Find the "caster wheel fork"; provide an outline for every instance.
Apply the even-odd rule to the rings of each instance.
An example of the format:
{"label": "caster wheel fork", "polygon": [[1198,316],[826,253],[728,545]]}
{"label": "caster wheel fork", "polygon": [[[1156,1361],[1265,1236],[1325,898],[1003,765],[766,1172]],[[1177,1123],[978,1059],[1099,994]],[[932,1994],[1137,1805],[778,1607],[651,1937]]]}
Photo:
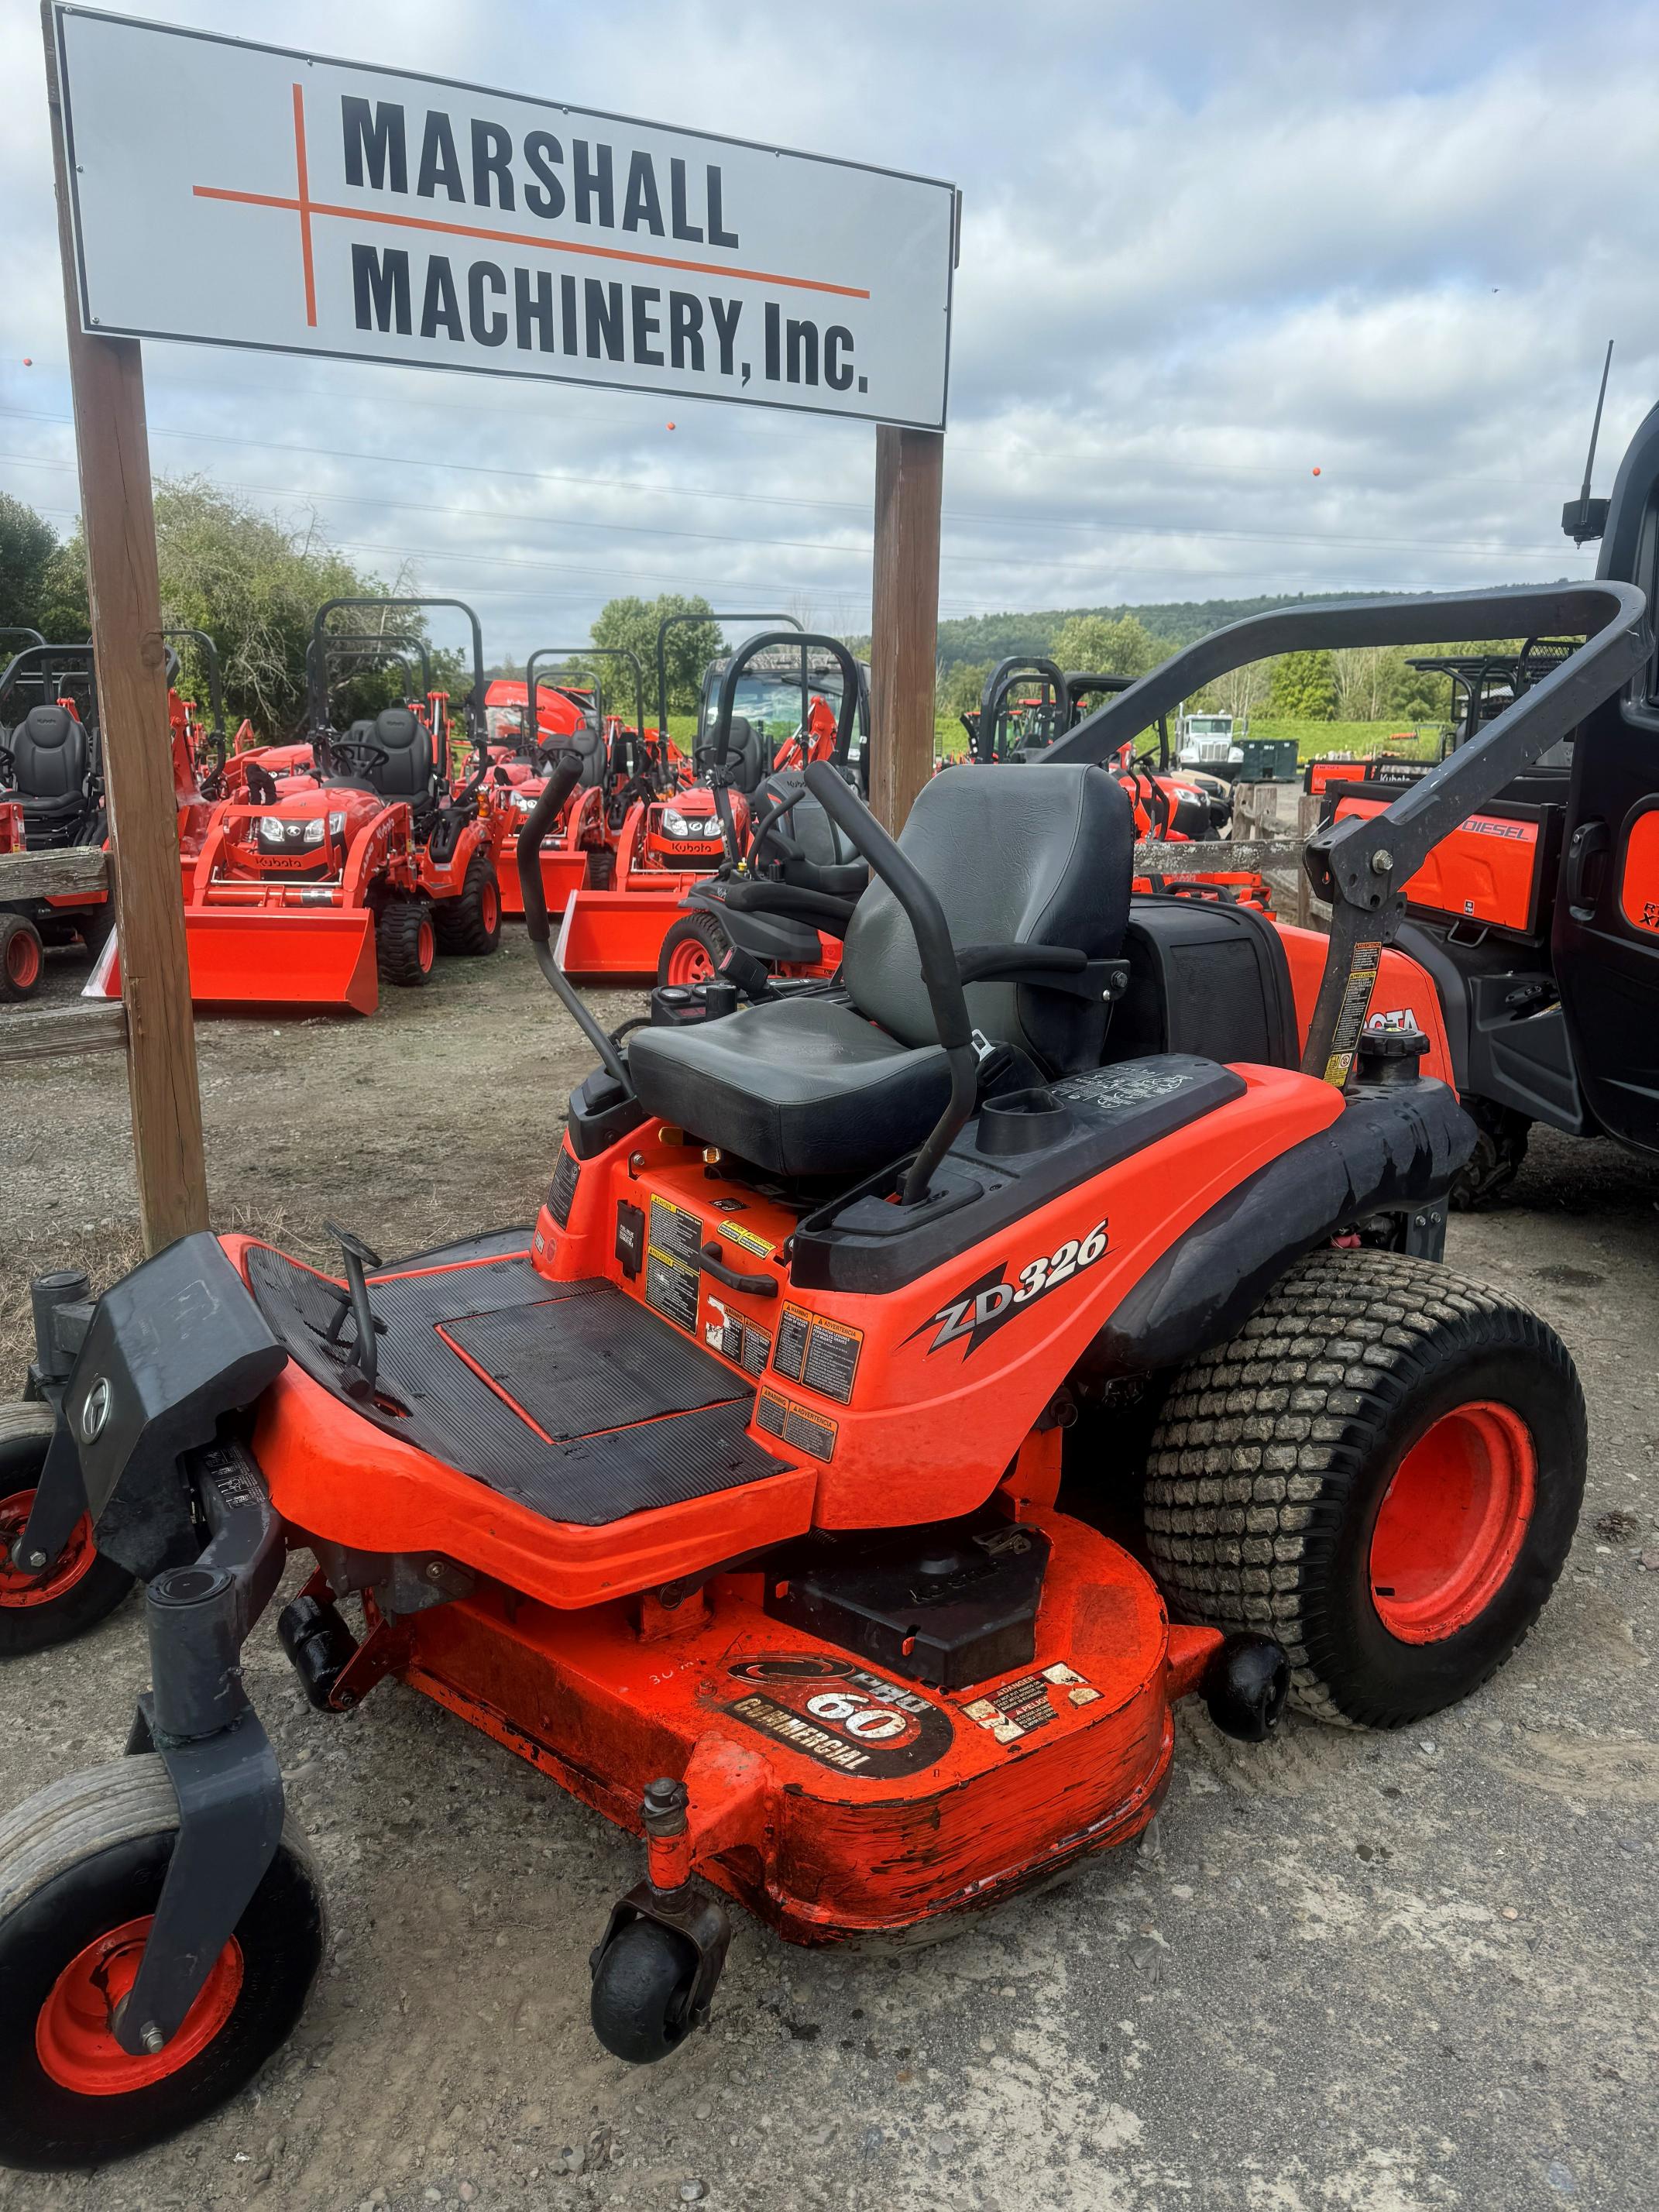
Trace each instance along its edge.
{"label": "caster wheel fork", "polygon": [[[731,1940],[730,1916],[723,1901],[688,1872],[674,1887],[660,1887],[648,1876],[614,1905],[605,1935],[591,1955],[591,2015],[596,2037],[610,2053],[629,2063],[652,2063],[672,2052],[708,2016]],[[660,1846],[686,1836],[686,1785],[665,1778],[651,1784],[644,1794],[642,1817],[650,1841]]]}

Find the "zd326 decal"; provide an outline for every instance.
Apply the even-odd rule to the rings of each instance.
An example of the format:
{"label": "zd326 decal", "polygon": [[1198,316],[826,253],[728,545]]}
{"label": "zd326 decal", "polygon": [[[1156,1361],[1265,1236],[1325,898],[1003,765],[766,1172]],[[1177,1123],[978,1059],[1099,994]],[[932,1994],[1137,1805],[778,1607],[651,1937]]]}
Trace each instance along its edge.
{"label": "zd326 decal", "polygon": [[1079,1240],[1066,1240],[1050,1255],[1038,1256],[1025,1263],[1010,1281],[1005,1262],[969,1285],[914,1332],[908,1342],[936,1327],[938,1332],[928,1349],[930,1354],[966,1337],[965,1359],[1007,1322],[1097,1262],[1109,1249],[1108,1223],[1103,1218]]}

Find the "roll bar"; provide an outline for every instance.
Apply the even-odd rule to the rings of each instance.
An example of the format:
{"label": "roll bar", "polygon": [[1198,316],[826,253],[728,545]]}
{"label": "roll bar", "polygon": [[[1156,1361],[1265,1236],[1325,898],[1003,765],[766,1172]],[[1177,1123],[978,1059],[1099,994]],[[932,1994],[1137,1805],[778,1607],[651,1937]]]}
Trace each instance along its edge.
{"label": "roll bar", "polygon": [[190,639],[201,653],[207,677],[211,726],[210,734],[219,750],[222,767],[225,742],[223,722],[223,699],[221,665],[215,641],[205,631],[188,627],[165,627],[161,633],[162,638]]}
{"label": "roll bar", "polygon": [[570,983],[555,955],[540,866],[541,842],[574,788],[581,772],[581,761],[576,753],[565,750],[517,835],[515,854],[525,913],[526,934],[540,971],[594,1050],[607,1073],[631,1096],[633,1088],[625,1063],[615,1043]]}
{"label": "roll bar", "polygon": [[1103,762],[1176,704],[1217,678],[1266,656],[1301,650],[1450,642],[1479,635],[1583,635],[1586,642],[1375,817],[1333,820],[1310,837],[1304,863],[1314,891],[1333,905],[1330,943],[1302,1068],[1341,1086],[1349,1073],[1381,953],[1405,913],[1404,886],[1437,842],[1624,684],[1653,652],[1644,594],[1634,586],[1598,578],[1593,581],[1291,607],[1236,622],[1176,654],[1064,736],[1046,757],[1051,761]]}
{"label": "roll bar", "polygon": [[981,763],[996,760],[995,735],[996,723],[1006,697],[1017,681],[1036,675],[1052,689],[1056,703],[1064,707],[1067,698],[1065,676],[1054,660],[1042,656],[1013,655],[1003,658],[990,672],[982,689],[981,707],[975,732],[975,756]]}
{"label": "roll bar", "polygon": [[[350,659],[401,664],[407,679],[413,677],[412,658],[419,662],[421,697],[428,696],[432,689],[430,657],[425,641],[416,632],[330,632],[323,643],[321,672],[323,694],[325,699],[328,687],[327,670],[329,662]],[[315,638],[307,644],[307,690],[312,690]]]}
{"label": "roll bar", "polygon": [[[831,766],[839,773],[848,759],[854,725],[860,712],[858,665],[841,641],[802,630],[796,634],[763,631],[748,640],[729,658],[717,696],[713,737],[714,763],[707,776],[719,813],[728,859],[738,861],[735,821],[725,773],[737,686],[744,671],[759,653],[779,644],[800,647],[804,684],[808,650],[821,649],[836,659],[842,677],[842,692],[831,760],[817,765]],[[803,688],[802,738],[806,722],[805,691]]]}
{"label": "roll bar", "polygon": [[956,955],[943,908],[931,887],[830,762],[810,764],[804,774],[806,787],[893,894],[908,920],[918,949],[921,972],[940,1045],[945,1051],[952,1081],[947,1106],[908,1170],[900,1194],[904,1206],[918,1204],[927,1198],[933,1173],[975,1109],[978,1067],[970,1018]]}
{"label": "roll bar", "polygon": [[[585,646],[570,648],[538,648],[530,655],[526,672],[527,720],[527,739],[532,749],[539,742],[537,700],[539,680],[535,673],[536,665],[540,660],[561,659],[568,662],[615,659],[625,661],[631,666],[634,680],[636,738],[644,744],[644,672],[639,658],[630,648]],[[597,671],[589,670],[594,679],[596,702],[603,720],[603,699]]]}
{"label": "roll bar", "polygon": [[[665,646],[667,631],[675,627],[712,621],[718,623],[754,622],[789,623],[795,631],[804,634],[803,625],[792,615],[767,613],[685,613],[668,616],[659,625],[656,655],[659,732],[665,741],[668,735],[667,678]],[[805,715],[805,663],[803,656],[803,722]]]}
{"label": "roll bar", "polygon": [[[312,643],[317,653],[317,664],[312,671],[313,686],[325,655],[326,623],[331,613],[343,609],[381,608],[446,609],[459,611],[467,620],[471,635],[473,680],[465,709],[468,733],[481,767],[488,762],[487,725],[483,705],[485,685],[481,625],[477,613],[468,604],[458,599],[418,595],[360,595],[332,599],[319,608],[313,622]],[[327,739],[326,699],[317,699],[313,720],[316,729]]]}

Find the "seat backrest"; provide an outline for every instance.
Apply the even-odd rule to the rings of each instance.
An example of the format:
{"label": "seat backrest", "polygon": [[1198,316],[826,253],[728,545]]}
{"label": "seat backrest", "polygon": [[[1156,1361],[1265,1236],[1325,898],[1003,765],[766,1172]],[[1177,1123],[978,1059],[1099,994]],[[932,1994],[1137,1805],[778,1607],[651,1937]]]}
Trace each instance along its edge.
{"label": "seat backrest", "polygon": [[[801,860],[782,860],[781,873],[786,884],[799,880],[810,885],[812,870],[858,864],[860,857],[853,844],[836,825],[815,797],[804,791],[804,775],[798,769],[767,774],[756,796],[757,811],[763,813],[796,792],[804,792],[779,824],[781,833],[801,850]],[[779,856],[769,851],[756,855],[763,862]]]}
{"label": "seat backrest", "polygon": [[373,742],[382,748],[387,758],[371,762],[368,779],[382,797],[418,800],[428,796],[434,772],[433,754],[429,732],[418,717],[406,707],[384,708],[376,717],[372,730]]}
{"label": "seat backrest", "polygon": [[9,743],[15,759],[15,788],[26,798],[66,799],[80,795],[89,765],[88,740],[83,726],[63,707],[52,702],[34,706],[12,732]]}
{"label": "seat backrest", "polygon": [[[771,750],[764,737],[746,717],[733,714],[730,724],[725,763],[731,787],[751,796],[758,791],[770,764]],[[710,746],[709,759],[714,758]]]}
{"label": "seat backrest", "polygon": [[605,782],[608,769],[608,754],[603,724],[597,715],[586,714],[571,732],[558,741],[558,750],[575,751],[582,763],[578,788],[586,789],[599,787]]}
{"label": "seat backrest", "polygon": [[[956,946],[1018,944],[1075,947],[1091,961],[1116,957],[1121,951],[1133,872],[1133,818],[1127,798],[1113,776],[1095,765],[963,766],[945,770],[923,786],[897,842],[938,897]],[[913,933],[902,907],[878,878],[859,901],[845,938],[842,976],[857,1008],[907,1045],[932,1042],[937,1035]],[[1091,1065],[1098,1059],[1104,1031],[1104,1004],[1022,983],[986,982],[969,986],[966,995],[973,1023],[990,1041],[1019,1046],[1051,1073]]]}

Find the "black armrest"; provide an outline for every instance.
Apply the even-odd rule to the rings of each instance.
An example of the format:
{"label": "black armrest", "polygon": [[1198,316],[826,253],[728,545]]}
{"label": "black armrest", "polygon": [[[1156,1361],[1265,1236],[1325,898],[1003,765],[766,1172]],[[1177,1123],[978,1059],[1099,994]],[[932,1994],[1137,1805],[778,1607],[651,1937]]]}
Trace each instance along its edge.
{"label": "black armrest", "polygon": [[1052,989],[1084,999],[1115,1000],[1127,986],[1128,963],[1124,959],[1090,962],[1079,948],[1032,945],[992,945],[960,948],[957,954],[959,975],[963,985],[990,981],[1008,981],[1034,988]]}
{"label": "black armrest", "polygon": [[963,983],[1003,979],[1039,981],[1080,973],[1088,963],[1083,952],[1076,947],[1007,944],[974,945],[957,950],[957,969]]}
{"label": "black armrest", "polygon": [[838,937],[844,933],[852,916],[855,902],[805,888],[766,881],[733,879],[724,887],[723,902],[735,911],[772,914],[802,921]]}
{"label": "black armrest", "polygon": [[866,863],[858,860],[839,863],[817,863],[804,859],[789,861],[789,880],[795,888],[808,889],[840,899],[855,900],[868,885],[869,872]]}

